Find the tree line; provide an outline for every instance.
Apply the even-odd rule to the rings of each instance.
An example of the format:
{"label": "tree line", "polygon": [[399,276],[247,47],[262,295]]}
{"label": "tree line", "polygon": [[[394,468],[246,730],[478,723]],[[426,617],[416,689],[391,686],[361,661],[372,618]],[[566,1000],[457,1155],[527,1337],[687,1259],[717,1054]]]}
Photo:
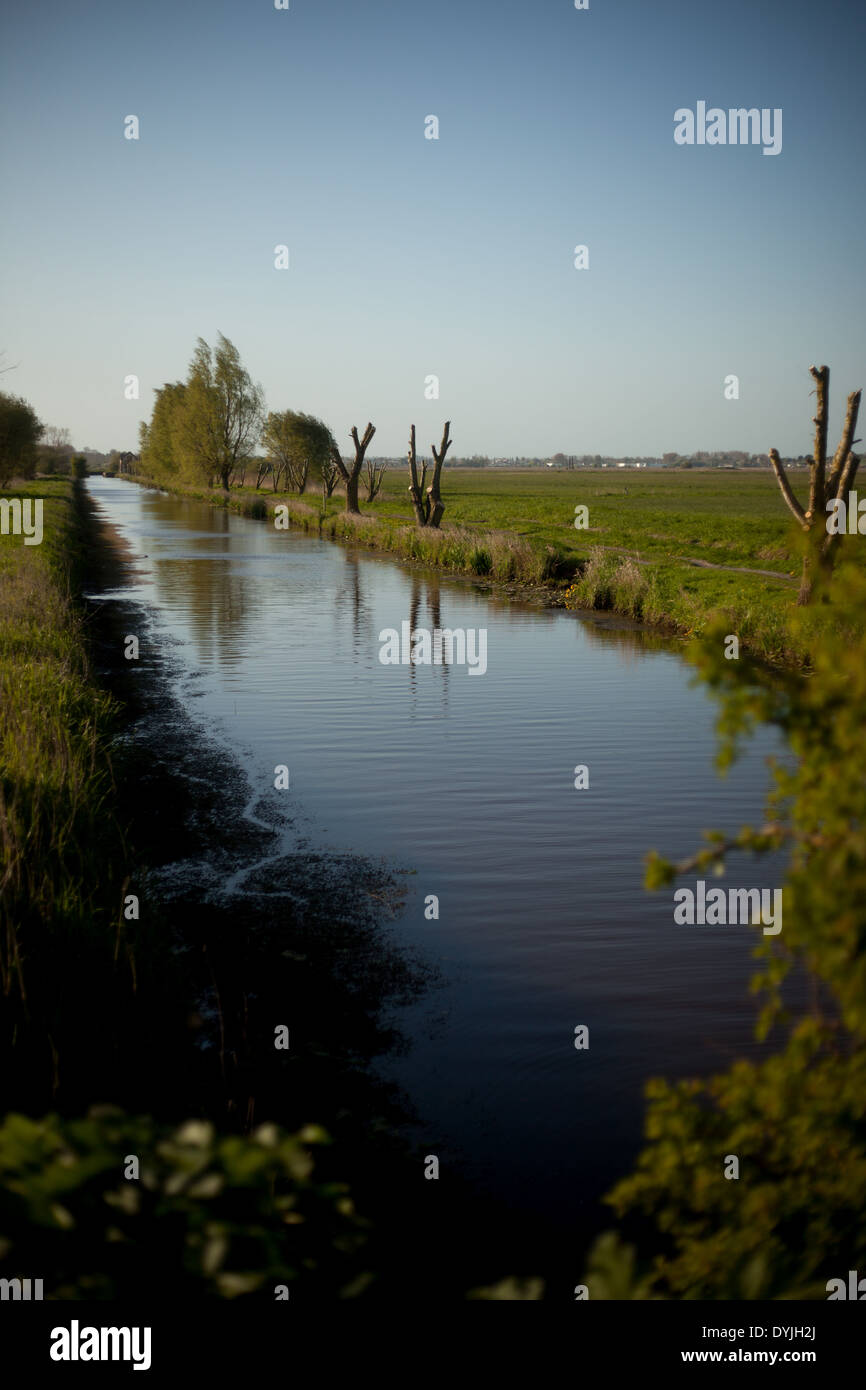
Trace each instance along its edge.
{"label": "tree line", "polygon": [[26,481],[41,475],[70,475],[79,479],[86,474],[86,459],[72,448],[68,430],[46,425],[40,421],[34,408],[25,398],[6,392],[0,392],[0,487],[6,487],[14,477]]}
{"label": "tree line", "polygon": [[[312,414],[295,410],[267,411],[263,389],[248,373],[234,344],[220,333],[213,348],[199,337],[186,379],[158,387],[151,420],[140,425],[141,470],[153,479],[223,487],[245,486],[249,475],[258,490],[269,481],[274,492],[291,489],[303,494],[309,485],[318,485],[327,499],[339,484],[345,489],[347,512],[359,515],[361,485],[371,503],[380,490],[386,466],[367,457],[376,427],[369,421],[362,435],[356,425],[348,431],[353,451],[345,459],[329,426]],[[433,445],[434,462],[430,485],[425,492],[426,463],[418,477],[413,425],[409,456],[410,491],[418,525],[439,526],[444,508],[440,487],[441,470],[451,442],[447,423],[438,449]]]}

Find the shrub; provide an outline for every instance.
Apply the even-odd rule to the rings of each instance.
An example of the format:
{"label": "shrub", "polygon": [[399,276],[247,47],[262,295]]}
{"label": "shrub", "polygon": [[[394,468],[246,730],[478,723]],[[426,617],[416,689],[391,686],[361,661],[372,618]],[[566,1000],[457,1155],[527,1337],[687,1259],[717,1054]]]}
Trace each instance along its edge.
{"label": "shrub", "polygon": [[491,573],[492,569],[492,558],[488,549],[476,546],[472,551],[469,558],[469,567],[472,573],[479,575],[487,575]]}
{"label": "shrub", "polygon": [[[152,1120],[101,1107],[82,1119],[64,1120],[55,1115],[35,1120],[11,1113],[0,1127],[0,1254],[12,1277],[44,1277],[46,1297],[61,1299],[235,1297],[259,1293],[273,1300],[275,1284],[302,1285],[308,1297],[353,1297],[370,1282],[359,1259],[366,1233],[343,1183],[317,1180],[313,1152],[329,1141],[324,1131],[312,1125],[293,1135],[266,1124],[247,1136],[217,1134],[209,1123],[194,1119],[176,1127],[160,1127]],[[124,1176],[132,1157],[141,1165],[138,1179]]]}

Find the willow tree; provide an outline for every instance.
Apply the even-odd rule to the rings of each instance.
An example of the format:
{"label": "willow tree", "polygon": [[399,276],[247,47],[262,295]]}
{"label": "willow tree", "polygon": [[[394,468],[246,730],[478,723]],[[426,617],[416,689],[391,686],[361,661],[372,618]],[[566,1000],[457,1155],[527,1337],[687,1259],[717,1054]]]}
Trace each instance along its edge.
{"label": "willow tree", "polygon": [[851,495],[859,461],[852,449],[861,396],[860,389],[848,395],[846,416],[841,437],[828,471],[827,446],[829,402],[829,368],[810,366],[810,372],[816,383],[817,408],[813,421],[815,426],[814,447],[810,467],[811,474],[808,509],[804,508],[794,494],[778,452],[774,447],[769,450],[769,459],[786,503],[807,538],[798,603],[806,604],[811,600],[815,571],[832,569],[842,531],[830,529],[827,515],[833,505],[843,504],[846,514],[852,503]]}
{"label": "willow tree", "polygon": [[202,473],[217,479],[226,491],[237,468],[254,453],[261,431],[264,409],[263,389],[253,381],[241,362],[237,348],[220,333],[214,350],[200,337],[190,366],[180,418],[182,446],[195,460]]}
{"label": "willow tree", "polygon": [[310,478],[314,480],[321,480],[324,474],[329,474],[332,467],[332,454],[336,447],[336,443],[329,427],[321,420],[311,414],[303,412],[290,412],[292,420],[292,431],[295,449],[304,461]]}
{"label": "willow tree", "polygon": [[439,449],[432,445],[434,464],[431,485],[424,491],[427,469],[426,462],[422,464],[420,476],[418,472],[415,426],[411,425],[408,456],[410,479],[409,491],[418,525],[438,528],[445,508],[441,497],[440,486],[441,472],[447,452],[453,442],[449,436],[450,422],[446,422]]}
{"label": "willow tree", "polygon": [[[183,452],[180,438],[181,416],[183,410],[186,387],[183,382],[174,382],[155,389],[155,400],[150,422],[141,422],[139,433],[139,443],[142,471],[146,476],[159,480],[166,480],[183,475]],[[191,466],[189,478],[203,479],[205,475]]]}
{"label": "willow tree", "polygon": [[326,473],[329,477],[332,468],[331,455],[336,446],[331,430],[323,421],[308,413],[287,410],[280,412],[271,412],[267,417],[262,434],[262,441],[273,469],[274,487],[276,492],[281,475],[286,486],[294,487],[301,495],[305,490],[308,479],[321,479]]}
{"label": "willow tree", "polygon": [[374,426],[368,422],[363,438],[359,438],[357,427],[353,426],[349,434],[354,446],[355,458],[347,466],[334,442],[331,452],[331,459],[346,487],[346,511],[353,514],[360,514],[359,495],[359,482],[366,451],[376,431]]}

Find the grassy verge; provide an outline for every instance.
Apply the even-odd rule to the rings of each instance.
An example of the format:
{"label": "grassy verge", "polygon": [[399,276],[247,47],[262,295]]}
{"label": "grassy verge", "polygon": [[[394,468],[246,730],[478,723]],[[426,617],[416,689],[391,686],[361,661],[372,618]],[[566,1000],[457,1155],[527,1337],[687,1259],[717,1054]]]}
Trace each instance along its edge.
{"label": "grassy verge", "polygon": [[121,839],[108,811],[113,781],[108,749],[116,712],[112,700],[96,683],[88,662],[83,615],[72,598],[83,560],[83,535],[70,481],[50,479],[6,490],[5,496],[44,498],[44,539],[40,545],[25,546],[23,536],[0,535],[0,876],[0,962],[6,1026],[14,1032],[28,1021],[36,977],[52,958],[56,935],[73,935],[82,945],[104,934],[113,915],[120,916],[119,886],[112,871]]}
{"label": "grassy verge", "polygon": [[[347,515],[339,494],[324,502],[311,491],[302,498],[244,488],[222,491],[160,482],[155,484],[177,494],[222,505],[249,516],[268,519],[278,504],[288,506],[290,524],[334,539],[381,550],[396,557],[504,585],[515,584],[544,590],[548,601],[577,609],[608,610],[687,637],[699,636],[722,622],[754,656],[773,663],[807,667],[813,649],[808,627],[794,632],[788,619],[795,600],[800,559],[774,480],[764,473],[620,473],[605,469],[562,473],[450,470],[445,474],[446,517],[441,531],[422,530],[412,523],[403,473],[388,472],[379,498],[358,517]],[[589,508],[589,529],[575,530],[574,511],[582,503]],[[816,609],[816,623],[820,628],[833,621],[828,609]],[[794,485],[801,493],[808,484],[805,472]]]}

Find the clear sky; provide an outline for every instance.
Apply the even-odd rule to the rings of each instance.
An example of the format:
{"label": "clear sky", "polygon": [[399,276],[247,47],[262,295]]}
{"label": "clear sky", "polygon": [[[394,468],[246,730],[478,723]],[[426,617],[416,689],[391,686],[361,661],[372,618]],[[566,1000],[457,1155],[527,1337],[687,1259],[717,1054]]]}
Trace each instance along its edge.
{"label": "clear sky", "polygon": [[[268,0],[21,0],[5,8],[0,36],[3,205],[0,239],[0,347],[17,367],[1,385],[32,400],[43,420],[69,427],[77,446],[136,448],[138,421],[150,415],[153,387],[184,376],[197,337],[231,337],[274,410],[290,407],[322,415],[346,450],[350,425],[377,424],[373,453],[402,454],[412,421],[426,447],[450,417],[456,454],[641,453],[727,448],[802,454],[811,449],[810,363],[831,365],[832,434],[837,434],[845,393],[866,383],[863,55],[866,7],[856,0],[595,0],[582,12],[569,0],[294,0],[281,12]],[[767,157],[759,146],[676,146],[673,137],[676,108],[707,106],[783,109],[783,151]],[[141,400],[124,400],[124,377],[139,376]],[[724,399],[724,377],[738,375],[740,400]],[[290,269],[274,269],[275,245],[289,246]],[[125,116],[140,118],[140,140],[124,139]],[[589,269],[574,269],[575,245],[589,246]],[[440,399],[425,400],[425,377],[440,377]],[[439,140],[424,139],[426,116],[439,117]]]}

